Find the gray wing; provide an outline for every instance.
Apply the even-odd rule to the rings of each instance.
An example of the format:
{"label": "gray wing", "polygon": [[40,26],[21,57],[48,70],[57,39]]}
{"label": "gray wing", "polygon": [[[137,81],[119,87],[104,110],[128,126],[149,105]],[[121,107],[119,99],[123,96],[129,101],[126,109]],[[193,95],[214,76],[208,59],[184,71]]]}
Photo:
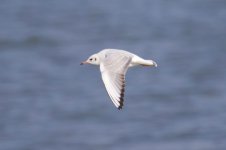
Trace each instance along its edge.
{"label": "gray wing", "polygon": [[106,88],[107,92],[115,106],[119,109],[121,109],[123,105],[124,98],[125,84],[125,75],[127,71],[132,58],[123,54],[113,53],[109,53],[103,57],[101,61],[100,67],[102,75],[102,79]]}

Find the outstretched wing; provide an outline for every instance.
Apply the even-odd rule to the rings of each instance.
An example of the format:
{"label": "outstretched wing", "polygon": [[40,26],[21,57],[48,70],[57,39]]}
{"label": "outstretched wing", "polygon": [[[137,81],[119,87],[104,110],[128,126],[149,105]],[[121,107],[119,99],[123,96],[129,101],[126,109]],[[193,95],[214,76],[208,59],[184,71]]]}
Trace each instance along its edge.
{"label": "outstretched wing", "polygon": [[107,92],[115,106],[119,109],[121,109],[123,105],[124,98],[125,84],[125,75],[127,71],[132,58],[130,57],[132,56],[127,56],[123,54],[117,53],[107,53],[109,54],[105,54],[104,59],[103,57],[100,66],[100,68],[102,76],[102,79],[106,88]]}

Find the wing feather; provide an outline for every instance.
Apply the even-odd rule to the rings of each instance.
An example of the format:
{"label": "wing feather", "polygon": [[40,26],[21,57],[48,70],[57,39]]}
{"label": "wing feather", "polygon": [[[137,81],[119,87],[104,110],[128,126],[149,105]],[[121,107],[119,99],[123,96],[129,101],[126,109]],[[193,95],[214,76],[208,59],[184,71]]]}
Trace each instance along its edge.
{"label": "wing feather", "polygon": [[105,56],[100,65],[100,67],[102,75],[102,79],[106,88],[107,92],[115,106],[119,109],[121,109],[123,105],[125,88],[125,75],[127,71],[132,58],[127,56],[113,53],[110,53],[106,56]]}

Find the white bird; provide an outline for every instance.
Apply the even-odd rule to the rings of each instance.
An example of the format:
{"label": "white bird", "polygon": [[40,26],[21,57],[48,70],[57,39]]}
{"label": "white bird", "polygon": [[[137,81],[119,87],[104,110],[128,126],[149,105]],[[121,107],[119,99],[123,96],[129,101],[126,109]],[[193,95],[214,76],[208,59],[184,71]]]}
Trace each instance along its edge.
{"label": "white bird", "polygon": [[124,99],[125,85],[125,75],[129,67],[138,66],[138,65],[147,66],[152,66],[157,67],[157,63],[155,61],[151,60],[146,60],[134,54],[124,50],[112,49],[105,49],[93,55],[92,55],[85,61],[80,64],[87,64],[100,65],[100,69],[102,77],[102,79],[106,88],[107,92],[115,106],[119,109],[122,109]]}

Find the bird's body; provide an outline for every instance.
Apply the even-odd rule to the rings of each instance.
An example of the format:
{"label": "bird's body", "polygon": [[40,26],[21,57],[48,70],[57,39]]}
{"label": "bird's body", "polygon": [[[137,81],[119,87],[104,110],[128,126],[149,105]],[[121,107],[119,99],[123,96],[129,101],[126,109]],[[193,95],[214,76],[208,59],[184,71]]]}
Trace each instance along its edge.
{"label": "bird's body", "polygon": [[[157,65],[154,61],[150,60],[146,60],[134,54],[124,50],[112,49],[105,49],[101,51],[98,54],[102,57],[108,54],[122,55],[124,56],[131,57],[131,61],[129,65],[129,67],[132,67],[140,65],[147,66],[153,66],[151,65],[157,66]],[[153,64],[154,63],[156,64]]]}
{"label": "bird's body", "polygon": [[102,76],[103,81],[105,85],[107,91],[112,101],[117,108],[120,109],[122,108],[124,99],[125,83],[125,75],[129,67],[138,66],[138,65],[147,66],[153,66],[157,67],[157,64],[152,60],[146,60],[134,54],[124,50],[110,49],[104,49],[98,53],[93,55],[89,57],[87,61],[86,61],[81,64],[85,64],[87,63],[95,65],[100,65],[100,69]]}

